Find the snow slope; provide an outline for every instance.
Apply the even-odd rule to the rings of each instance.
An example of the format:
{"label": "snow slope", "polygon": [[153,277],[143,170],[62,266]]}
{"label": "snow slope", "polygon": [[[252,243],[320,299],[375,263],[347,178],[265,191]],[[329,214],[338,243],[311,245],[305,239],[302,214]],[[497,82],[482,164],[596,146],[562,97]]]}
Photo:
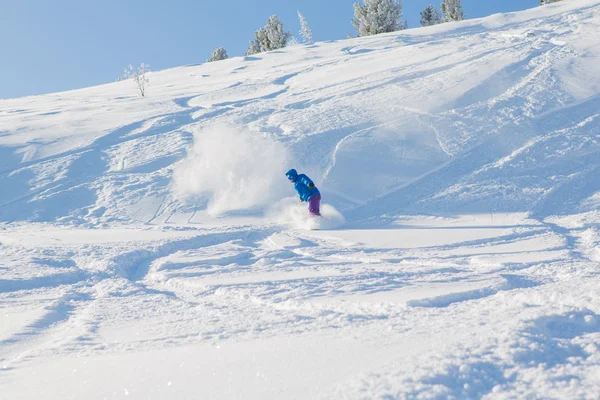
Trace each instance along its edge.
{"label": "snow slope", "polygon": [[[71,398],[599,398],[600,371],[600,2],[589,0],[571,0],[526,11],[369,37],[299,46],[254,56],[152,72],[146,99],[137,96],[132,82],[120,82],[76,91],[0,101],[0,399]],[[292,166],[315,179],[331,214],[341,210],[347,222],[336,229],[306,230],[297,216],[303,212],[283,174]]]}

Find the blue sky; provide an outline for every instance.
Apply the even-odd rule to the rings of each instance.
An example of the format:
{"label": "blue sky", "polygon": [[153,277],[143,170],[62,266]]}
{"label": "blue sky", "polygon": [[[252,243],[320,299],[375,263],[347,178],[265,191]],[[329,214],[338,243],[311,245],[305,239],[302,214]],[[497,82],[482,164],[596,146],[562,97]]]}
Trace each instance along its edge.
{"label": "blue sky", "polygon": [[[300,10],[309,22],[315,41],[342,39],[354,31],[350,22],[353,13],[352,0],[220,0],[215,1],[195,0],[0,0],[0,98],[16,97],[54,92],[90,86],[114,81],[128,64],[148,63],[155,70],[205,61],[215,47],[225,46],[230,56],[243,55],[255,30],[265,24],[270,15],[277,14],[284,23],[286,29],[296,34],[299,28],[296,10]],[[537,6],[540,0],[462,0],[467,18],[477,18],[495,13],[520,10]],[[432,0],[403,0],[404,14],[411,28],[419,25],[419,13]]]}

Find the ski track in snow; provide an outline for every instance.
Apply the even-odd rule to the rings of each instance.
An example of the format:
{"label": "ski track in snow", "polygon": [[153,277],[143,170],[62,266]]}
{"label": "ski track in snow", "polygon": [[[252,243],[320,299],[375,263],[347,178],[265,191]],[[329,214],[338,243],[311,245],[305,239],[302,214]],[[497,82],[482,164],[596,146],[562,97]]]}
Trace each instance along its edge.
{"label": "ski track in snow", "polygon": [[[274,52],[151,73],[147,99],[136,98],[131,82],[0,102],[0,399],[55,398],[575,398],[594,399],[600,391],[600,250],[600,71],[597,65],[600,48],[592,38],[600,37],[600,6],[593,0],[575,0],[527,11],[383,35],[290,48]],[[266,204],[214,217],[207,214],[210,192],[188,200],[172,194],[173,171],[185,160],[196,136],[224,123],[287,146],[294,159],[289,162],[318,181],[326,202],[341,210],[348,222],[337,229],[308,231],[283,225],[263,212]],[[236,150],[224,143],[224,155]]]}

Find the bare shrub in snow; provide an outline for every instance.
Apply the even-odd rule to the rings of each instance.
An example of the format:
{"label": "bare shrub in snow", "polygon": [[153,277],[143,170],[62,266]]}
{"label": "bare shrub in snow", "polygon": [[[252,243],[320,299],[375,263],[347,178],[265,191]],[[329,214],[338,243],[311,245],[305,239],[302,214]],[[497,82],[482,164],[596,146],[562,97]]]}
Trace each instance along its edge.
{"label": "bare shrub in snow", "polygon": [[563,0],[540,0],[540,5],[544,5],[554,3],[561,1]]}
{"label": "bare shrub in snow", "polygon": [[224,47],[220,47],[216,49],[215,49],[211,56],[210,57],[207,61],[207,62],[211,62],[223,60],[228,58],[228,55]]}
{"label": "bare shrub in snow", "polygon": [[278,49],[285,47],[288,41],[291,37],[291,32],[284,32],[283,28],[283,24],[276,15],[272,15],[269,19],[266,25],[255,32],[255,39],[251,41],[248,49],[245,55],[250,55]]}
{"label": "bare shrub in snow", "polygon": [[131,79],[135,82],[139,92],[142,97],[145,97],[146,87],[149,83],[149,79],[146,75],[150,70],[150,66],[141,62],[137,72],[131,64],[126,67],[123,75],[121,80]]}
{"label": "bare shrub in snow", "polygon": [[407,28],[407,24],[400,21],[402,17],[402,3],[398,0],[364,0],[364,6],[354,2],[354,16],[352,22],[359,36],[366,36],[401,30]]}

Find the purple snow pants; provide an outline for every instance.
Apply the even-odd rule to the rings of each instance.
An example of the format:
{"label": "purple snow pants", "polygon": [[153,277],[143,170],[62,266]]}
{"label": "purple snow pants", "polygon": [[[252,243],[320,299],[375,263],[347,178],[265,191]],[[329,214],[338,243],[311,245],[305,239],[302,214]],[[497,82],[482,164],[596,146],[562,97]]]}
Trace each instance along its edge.
{"label": "purple snow pants", "polygon": [[314,216],[320,216],[320,207],[321,195],[317,194],[313,196],[308,200],[308,209],[311,215]]}

